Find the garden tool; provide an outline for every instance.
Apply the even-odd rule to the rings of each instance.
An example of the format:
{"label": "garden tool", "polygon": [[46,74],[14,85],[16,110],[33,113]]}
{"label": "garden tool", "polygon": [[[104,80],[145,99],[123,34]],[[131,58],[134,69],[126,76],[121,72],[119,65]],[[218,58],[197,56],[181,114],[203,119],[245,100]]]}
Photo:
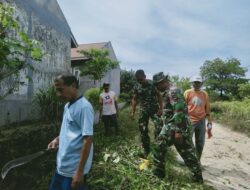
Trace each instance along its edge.
{"label": "garden tool", "polygon": [[5,164],[2,169],[1,174],[2,179],[4,179],[8,173],[11,169],[25,164],[30,162],[36,158],[37,158],[43,155],[51,149],[46,149],[41,151],[40,151],[36,153],[21,157],[10,161]]}

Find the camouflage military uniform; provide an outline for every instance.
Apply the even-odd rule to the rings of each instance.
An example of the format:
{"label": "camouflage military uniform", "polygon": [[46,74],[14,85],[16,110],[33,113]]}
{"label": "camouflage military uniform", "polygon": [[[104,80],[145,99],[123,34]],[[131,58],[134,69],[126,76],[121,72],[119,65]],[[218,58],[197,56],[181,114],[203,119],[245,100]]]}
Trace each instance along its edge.
{"label": "camouflage military uniform", "polygon": [[150,138],[148,134],[148,126],[149,118],[151,118],[155,126],[155,137],[157,137],[161,131],[162,123],[161,119],[157,116],[157,113],[159,109],[159,106],[156,94],[156,88],[151,80],[147,80],[147,83],[143,86],[139,83],[138,83],[134,86],[133,93],[137,95],[137,99],[138,99],[140,103],[139,114],[139,129],[141,138],[142,146],[146,155],[150,152]]}
{"label": "camouflage military uniform", "polygon": [[[179,89],[170,90],[170,94],[166,91],[163,95],[164,107],[164,116],[163,114],[164,125],[157,139],[157,144],[154,150],[154,163],[155,167],[154,171],[155,175],[163,178],[165,175],[165,155],[168,147],[174,144],[179,154],[180,154],[188,168],[190,169],[193,174],[194,181],[201,182],[203,181],[202,176],[200,164],[198,160],[196,155],[194,146],[191,137],[192,126],[187,115],[186,109],[187,109],[185,102],[181,93]],[[181,134],[181,139],[176,140],[178,134]]]}

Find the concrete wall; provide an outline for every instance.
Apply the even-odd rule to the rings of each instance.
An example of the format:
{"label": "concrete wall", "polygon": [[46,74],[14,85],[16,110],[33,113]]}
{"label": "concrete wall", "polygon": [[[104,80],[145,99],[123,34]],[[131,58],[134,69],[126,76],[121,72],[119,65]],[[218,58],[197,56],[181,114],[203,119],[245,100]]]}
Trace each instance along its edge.
{"label": "concrete wall", "polygon": [[7,126],[11,124],[11,123],[15,123],[18,126],[21,121],[26,120],[30,120],[36,116],[35,114],[37,113],[35,109],[32,105],[31,102],[29,102],[25,100],[4,100],[6,101],[1,101],[0,104],[1,109],[0,110],[0,122],[1,126],[3,125]]}
{"label": "concrete wall", "polygon": [[[20,23],[20,25],[24,31],[28,33],[29,37],[33,38],[39,41],[45,54],[41,62],[36,63],[32,63],[35,69],[34,71],[28,70],[22,70],[20,77],[20,81],[24,81],[25,85],[19,87],[15,93],[9,96],[3,101],[0,102],[0,126],[4,124],[7,116],[11,117],[10,121],[16,121],[16,116],[17,108],[21,110],[21,116],[17,119],[23,120],[30,119],[28,115],[32,110],[30,104],[33,96],[39,88],[43,88],[52,84],[54,77],[60,73],[71,71],[70,64],[70,60],[71,38],[72,34],[67,22],[56,0],[15,0],[13,4],[12,0],[7,0],[3,2],[9,3],[16,8],[15,12],[15,16]],[[27,73],[34,81],[30,82],[24,77]]]}

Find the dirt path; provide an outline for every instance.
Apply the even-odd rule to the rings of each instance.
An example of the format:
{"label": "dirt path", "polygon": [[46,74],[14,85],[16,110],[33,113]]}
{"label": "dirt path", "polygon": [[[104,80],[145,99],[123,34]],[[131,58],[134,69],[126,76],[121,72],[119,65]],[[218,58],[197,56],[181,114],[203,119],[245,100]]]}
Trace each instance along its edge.
{"label": "dirt path", "polygon": [[206,142],[203,155],[202,156],[201,162],[204,168],[203,174],[205,181],[208,181],[208,183],[214,185],[215,189],[222,190],[229,190],[233,189],[238,190],[250,190],[250,139],[246,135],[235,132],[219,124],[214,124],[213,131],[213,137],[210,139],[206,139]]}

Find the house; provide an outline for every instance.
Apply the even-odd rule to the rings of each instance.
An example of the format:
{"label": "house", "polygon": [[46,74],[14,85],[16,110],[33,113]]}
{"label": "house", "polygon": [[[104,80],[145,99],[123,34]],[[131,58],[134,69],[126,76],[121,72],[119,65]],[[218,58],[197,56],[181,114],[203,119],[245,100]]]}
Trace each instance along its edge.
{"label": "house", "polygon": [[[71,48],[77,47],[77,43],[65,18],[56,0],[16,0],[12,1],[8,0],[0,0],[4,3],[8,3],[15,8],[14,16],[18,20],[21,27],[27,33],[29,37],[35,39],[40,42],[43,50],[45,54],[41,62],[32,63],[35,69],[34,71],[26,69],[20,73],[20,81],[24,82],[25,84],[16,89],[15,93],[10,95],[0,102],[0,126],[5,125],[11,122],[19,122],[23,120],[31,119],[34,115],[34,111],[32,105],[32,99],[37,90],[41,88],[45,88],[52,84],[54,77],[60,73],[71,72],[71,56],[70,58]],[[8,85],[8,81],[6,81],[0,85],[4,90],[4,85]],[[26,80],[26,75],[33,79],[31,81]]]}
{"label": "house", "polygon": [[[83,93],[88,89],[92,87],[99,87],[100,85],[99,81],[95,81],[91,80],[88,76],[80,76],[80,69],[86,64],[87,58],[81,54],[77,52],[81,50],[100,49],[104,49],[108,50],[109,54],[109,58],[115,61],[117,61],[117,59],[113,48],[111,42],[101,42],[101,43],[81,44],[76,48],[72,48],[71,51],[71,62],[72,72],[79,80],[80,85],[79,90]],[[120,68],[118,65],[118,67],[107,72],[103,78],[101,80],[101,86],[103,82],[109,82],[110,84],[110,89],[114,91],[118,96],[120,93]]]}

